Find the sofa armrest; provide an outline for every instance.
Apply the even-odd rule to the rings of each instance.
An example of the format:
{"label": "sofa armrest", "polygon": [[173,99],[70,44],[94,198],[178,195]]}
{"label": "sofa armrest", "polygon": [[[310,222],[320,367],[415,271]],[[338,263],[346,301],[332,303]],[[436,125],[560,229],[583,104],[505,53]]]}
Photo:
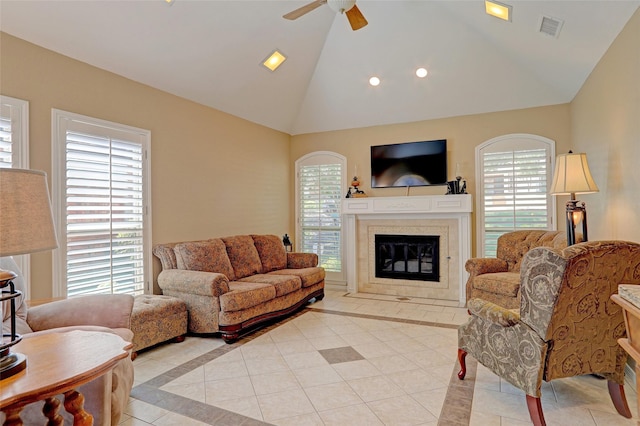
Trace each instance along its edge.
{"label": "sofa armrest", "polygon": [[218,297],[223,294],[229,292],[229,283],[228,279],[224,274],[209,272],[175,269],[169,269],[161,272],[158,277],[158,285],[163,291],[168,290],[172,292],[195,294],[200,295]]}
{"label": "sofa armrest", "polygon": [[468,309],[471,315],[473,315],[483,319],[486,321],[506,327],[514,326],[520,322],[520,317],[519,310],[509,310],[491,302],[475,298],[469,300],[467,304]]}
{"label": "sofa armrest", "polygon": [[299,269],[311,267],[314,267],[318,265],[318,255],[314,253],[288,252],[287,255],[287,269]]}
{"label": "sofa armrest", "polygon": [[508,265],[506,261],[501,259],[495,258],[471,258],[466,261],[465,266],[466,271],[469,272],[472,277],[475,276],[488,273],[508,272]]}
{"label": "sofa armrest", "polygon": [[74,326],[100,326],[110,328],[130,328],[131,315],[134,301],[133,296],[126,294],[103,294],[99,295],[89,295],[56,301],[29,308],[27,315],[27,322],[33,331],[45,330],[54,328]]}

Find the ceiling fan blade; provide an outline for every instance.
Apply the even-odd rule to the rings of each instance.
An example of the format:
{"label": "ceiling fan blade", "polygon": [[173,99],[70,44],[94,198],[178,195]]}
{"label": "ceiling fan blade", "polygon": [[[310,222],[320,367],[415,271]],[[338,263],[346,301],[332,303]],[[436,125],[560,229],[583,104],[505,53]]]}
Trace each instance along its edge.
{"label": "ceiling fan blade", "polygon": [[354,31],[362,28],[368,24],[367,20],[365,18],[357,6],[358,5],[354,5],[350,10],[346,11],[347,17],[351,26]]}
{"label": "ceiling fan blade", "polygon": [[303,6],[284,15],[283,14],[283,18],[290,20],[294,20],[312,11],[321,6],[327,2],[327,0],[316,0]]}

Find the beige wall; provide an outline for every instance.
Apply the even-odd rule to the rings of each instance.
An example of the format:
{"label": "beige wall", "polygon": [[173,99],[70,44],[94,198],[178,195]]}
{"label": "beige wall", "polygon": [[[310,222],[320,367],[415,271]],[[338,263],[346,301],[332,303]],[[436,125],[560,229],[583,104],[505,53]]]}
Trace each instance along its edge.
{"label": "beige wall", "polygon": [[[51,109],[54,108],[151,130],[153,243],[206,238],[243,233],[271,233],[282,235],[290,230],[289,187],[292,173],[289,155],[289,135],[273,130],[180,98],[71,59],[0,32],[0,90],[2,94],[30,101],[30,168],[46,171],[51,180]],[[52,252],[32,255],[32,298],[46,298],[52,295]],[[156,275],[160,267],[157,260],[154,267]]]}
{"label": "beige wall", "polygon": [[[354,173],[356,165],[365,191],[372,196],[405,196],[406,189],[369,189],[369,147],[373,145],[444,138],[448,140],[450,177],[459,163],[468,182],[469,192],[475,195],[474,151],[476,146],[494,137],[512,133],[531,133],[555,140],[557,153],[573,150],[587,152],[593,174],[601,193],[579,196],[588,203],[590,239],[621,238],[640,241],[640,201],[638,195],[640,183],[640,87],[637,77],[640,73],[640,12],[636,12],[571,104],[340,131],[290,136],[179,98],[60,55],[0,32],[0,93],[30,101],[30,167],[51,173],[51,109],[55,108],[152,130],[153,243],[253,232],[283,234],[294,230],[293,199],[293,169],[295,160],[305,154],[319,150],[335,151],[347,157],[349,174]],[[32,298],[51,296],[51,252],[32,255]],[[442,194],[445,187],[411,188],[410,195]],[[559,219],[566,199],[558,197]]]}
{"label": "beige wall", "polygon": [[[324,150],[337,152],[347,157],[349,180],[357,167],[362,189],[370,196],[405,196],[406,188],[394,188],[370,189],[370,146],[375,145],[422,140],[447,139],[449,177],[453,179],[457,163],[461,168],[461,173],[467,180],[468,192],[475,196],[475,147],[497,136],[516,133],[525,133],[543,136],[556,141],[556,152],[565,152],[569,149],[571,137],[569,104],[502,112],[455,117],[451,118],[339,131],[292,136],[291,153],[292,162],[304,155],[315,150]],[[415,187],[410,189],[410,195],[426,195],[443,194],[447,191],[443,185],[432,187]],[[475,256],[475,222],[474,221],[473,252]]]}
{"label": "beige wall", "polygon": [[589,239],[622,239],[640,242],[640,9],[638,9],[589,77],[571,104],[571,120],[574,152],[586,152],[594,179],[599,187],[600,193],[578,195],[577,198],[587,203]]}

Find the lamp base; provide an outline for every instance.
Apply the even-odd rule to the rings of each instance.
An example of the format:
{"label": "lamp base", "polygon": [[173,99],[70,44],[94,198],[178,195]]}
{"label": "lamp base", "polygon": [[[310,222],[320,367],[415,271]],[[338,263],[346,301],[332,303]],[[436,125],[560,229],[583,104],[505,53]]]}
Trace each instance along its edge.
{"label": "lamp base", "polygon": [[6,356],[0,358],[0,379],[4,379],[12,376],[18,373],[26,368],[27,364],[27,360],[26,356],[20,353],[10,353]]}

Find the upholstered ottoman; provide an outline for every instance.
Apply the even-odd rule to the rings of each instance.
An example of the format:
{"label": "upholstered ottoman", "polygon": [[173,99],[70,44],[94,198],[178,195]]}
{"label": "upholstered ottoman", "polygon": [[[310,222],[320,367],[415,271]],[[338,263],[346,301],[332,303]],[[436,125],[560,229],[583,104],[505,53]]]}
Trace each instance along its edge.
{"label": "upholstered ottoman", "polygon": [[132,352],[134,357],[139,350],[173,339],[174,342],[180,342],[184,340],[184,336],[187,331],[187,321],[188,317],[186,305],[182,300],[172,297],[160,295],[140,295],[135,297],[131,321],[131,329],[134,333],[133,342],[133,348]]}

